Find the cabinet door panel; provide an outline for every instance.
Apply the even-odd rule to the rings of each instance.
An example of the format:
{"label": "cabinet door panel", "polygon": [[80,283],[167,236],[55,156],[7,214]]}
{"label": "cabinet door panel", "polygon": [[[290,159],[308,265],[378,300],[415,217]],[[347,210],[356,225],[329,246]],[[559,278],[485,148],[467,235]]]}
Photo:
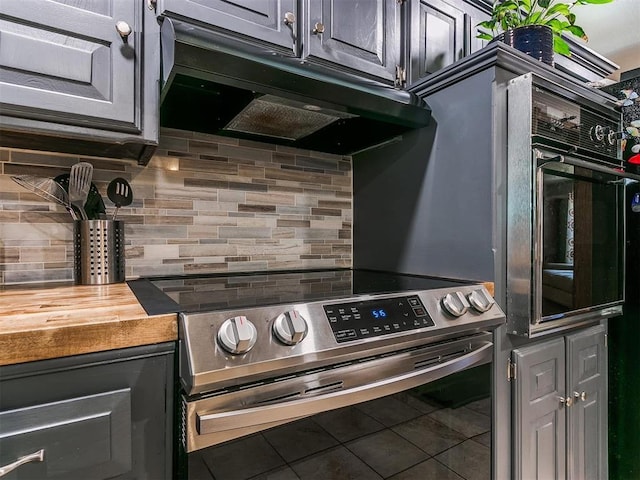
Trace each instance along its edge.
{"label": "cabinet door panel", "polygon": [[559,398],[565,393],[565,370],[564,339],[557,339],[541,344],[514,350],[513,359],[517,365],[516,378],[514,385],[514,451],[521,453],[515,456],[515,469],[516,479],[528,479],[545,480],[551,478],[561,480],[565,478],[565,442],[566,416],[565,407],[560,407]]}
{"label": "cabinet door panel", "polygon": [[0,412],[0,465],[6,465],[21,457],[43,449],[44,461],[25,464],[14,471],[17,478],[66,479],[83,478],[110,478],[131,472],[132,462],[131,421],[131,388],[121,390]]}
{"label": "cabinet door panel", "polygon": [[[136,21],[136,2],[124,2],[112,0],[108,2],[80,1],[65,3],[39,0],[0,2],[0,78],[1,106],[4,112],[47,120],[63,120],[68,123],[85,125],[83,121],[90,118],[92,124],[110,126],[117,124],[130,127],[136,124],[135,93],[136,51],[139,25]],[[126,21],[133,30],[125,43],[115,28],[116,21]]]}
{"label": "cabinet door panel", "polygon": [[410,20],[410,78],[412,82],[437,71],[451,64],[465,55],[464,39],[465,27],[465,14],[463,10],[441,0],[422,0],[412,5],[412,12]]}
{"label": "cabinet door panel", "polygon": [[568,415],[568,450],[572,452],[568,466],[568,478],[574,480],[606,478],[607,466],[607,382],[606,378],[607,366],[607,354],[605,346],[605,327],[601,325],[572,335],[567,336],[567,360],[569,368],[567,374],[568,392],[574,396],[574,403]]}
{"label": "cabinet door panel", "polygon": [[[292,51],[294,43],[292,28],[295,30],[299,21],[295,0],[159,0],[158,5],[158,14],[179,18],[187,18],[191,21],[249,37],[253,39],[287,48]],[[287,12],[295,13],[296,21],[291,28],[285,24],[284,17]]]}
{"label": "cabinet door panel", "polygon": [[[304,55],[312,59],[329,62],[335,65],[384,80],[390,83],[394,82],[396,65],[399,65],[400,55],[400,7],[395,1],[377,0],[354,1],[350,0],[322,0],[309,2],[308,9],[309,24],[304,35]],[[324,26],[324,33],[312,33],[317,22]]]}

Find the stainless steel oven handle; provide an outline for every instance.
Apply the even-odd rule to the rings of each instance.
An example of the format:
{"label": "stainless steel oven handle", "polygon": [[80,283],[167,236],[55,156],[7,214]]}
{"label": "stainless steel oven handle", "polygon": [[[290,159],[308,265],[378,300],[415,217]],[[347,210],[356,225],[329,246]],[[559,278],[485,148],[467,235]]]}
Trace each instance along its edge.
{"label": "stainless steel oven handle", "polygon": [[636,180],[640,180],[640,175],[630,173],[618,170],[602,165],[574,158],[568,158],[561,155],[556,155],[552,157],[545,157],[537,148],[535,151],[536,156],[539,160],[538,167],[542,167],[548,163],[562,163],[603,173],[615,176],[622,178],[626,178]]}
{"label": "stainless steel oven handle", "polygon": [[464,355],[430,367],[415,370],[368,384],[344,390],[337,391],[312,397],[293,400],[280,403],[229,411],[210,413],[196,413],[196,426],[199,434],[201,435],[277,422],[282,422],[331,410],[382,397],[409,389],[491,360],[493,349],[493,342],[483,340],[480,347]]}

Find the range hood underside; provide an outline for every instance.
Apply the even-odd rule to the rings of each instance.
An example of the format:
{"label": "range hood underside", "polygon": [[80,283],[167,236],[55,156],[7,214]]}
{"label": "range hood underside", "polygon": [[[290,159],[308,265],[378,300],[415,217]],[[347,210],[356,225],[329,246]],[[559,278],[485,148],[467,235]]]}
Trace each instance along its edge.
{"label": "range hood underside", "polygon": [[197,46],[192,38],[194,30],[189,28],[189,38],[183,38],[177,25],[177,37],[173,22],[168,30],[163,24],[163,67],[166,79],[162,94],[161,125],[172,128],[247,139],[336,154],[347,155],[387,142],[410,130],[426,126],[430,119],[430,111],[421,99],[413,94],[349,74],[327,73],[327,68],[302,62],[298,59],[249,45],[228,47],[223,37],[209,44],[199,37]]}

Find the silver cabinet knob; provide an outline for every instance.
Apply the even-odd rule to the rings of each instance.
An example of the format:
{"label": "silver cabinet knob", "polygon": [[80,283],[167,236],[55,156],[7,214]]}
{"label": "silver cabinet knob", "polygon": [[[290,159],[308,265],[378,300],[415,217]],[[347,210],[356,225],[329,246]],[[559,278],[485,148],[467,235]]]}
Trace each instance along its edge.
{"label": "silver cabinet knob", "polygon": [[19,458],[13,462],[4,466],[0,466],[0,477],[4,476],[14,470],[23,465],[27,463],[36,462],[40,462],[44,461],[44,454],[45,450],[41,448],[41,450],[25,456]]}
{"label": "silver cabinet knob", "polygon": [[576,401],[583,401],[583,402],[587,400],[586,392],[580,392],[574,391],[574,393],[573,394]]}
{"label": "silver cabinet knob", "polygon": [[132,30],[130,26],[127,22],[123,21],[118,21],[115,26],[117,31],[122,38],[126,41],[131,33],[132,33]]}
{"label": "silver cabinet knob", "polygon": [[494,304],[494,300],[490,297],[486,291],[482,289],[478,289],[468,294],[467,299],[474,310],[478,311],[479,313],[483,313],[488,311]]}
{"label": "silver cabinet knob", "polygon": [[217,334],[218,340],[222,348],[228,352],[234,354],[242,354],[248,352],[255,345],[257,338],[257,331],[254,325],[244,316],[237,316],[232,318],[225,320],[219,329]]}
{"label": "silver cabinet knob", "polygon": [[573,399],[569,396],[566,397],[560,396],[558,399],[561,405],[568,406],[566,407],[571,407],[573,404]]}
{"label": "silver cabinet knob", "polygon": [[460,292],[456,292],[447,294],[442,298],[441,303],[444,310],[451,315],[455,317],[459,317],[463,315],[468,311],[468,307],[465,303],[464,299],[464,295]]}
{"label": "silver cabinet knob", "polygon": [[294,13],[290,12],[286,12],[284,16],[284,21],[285,25],[290,26],[294,24],[296,20],[296,17]]}
{"label": "silver cabinet knob", "polygon": [[325,29],[325,28],[324,24],[320,22],[316,22],[313,29],[312,33],[317,35],[320,34],[324,33]]}

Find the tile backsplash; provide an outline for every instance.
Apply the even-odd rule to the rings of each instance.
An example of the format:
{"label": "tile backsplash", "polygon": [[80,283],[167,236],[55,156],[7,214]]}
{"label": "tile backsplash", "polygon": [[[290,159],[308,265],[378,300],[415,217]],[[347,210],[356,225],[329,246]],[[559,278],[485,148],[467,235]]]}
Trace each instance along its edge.
{"label": "tile backsplash", "polygon": [[315,268],[350,267],[352,262],[352,173],[350,157],[346,157],[178,130],[162,129],[159,148],[146,168],[129,161],[0,148],[0,284],[73,280],[73,225],[70,215],[63,207],[46,201],[12,181],[10,175],[29,174],[51,177],[67,172],[77,161],[87,161],[94,166],[93,181],[102,195],[110,218],[115,208],[106,195],[107,184],[116,176],[129,180],[134,193],[133,204],[118,211],[118,219],[125,221],[126,279],[141,276]]}

